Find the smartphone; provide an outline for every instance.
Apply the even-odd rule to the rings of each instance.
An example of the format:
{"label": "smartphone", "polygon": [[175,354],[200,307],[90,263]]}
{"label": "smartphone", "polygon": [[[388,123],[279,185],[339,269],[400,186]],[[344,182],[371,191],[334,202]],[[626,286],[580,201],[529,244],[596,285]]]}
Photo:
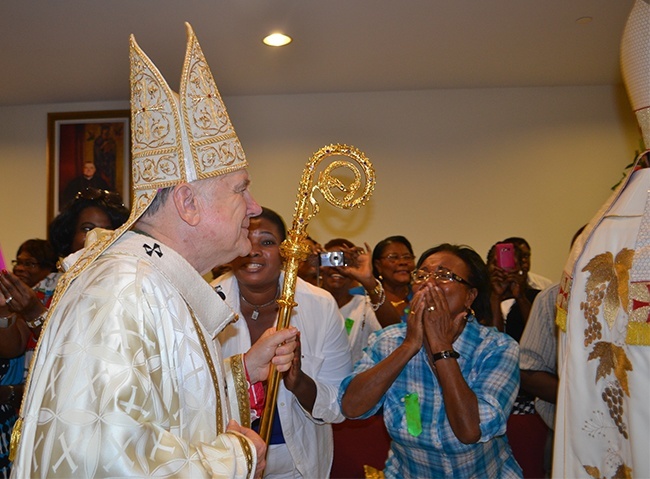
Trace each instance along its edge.
{"label": "smartphone", "polygon": [[4,258],[1,245],[0,246],[0,271],[7,270],[7,266]]}
{"label": "smartphone", "polygon": [[495,251],[496,265],[500,268],[507,271],[511,271],[516,269],[515,248],[514,244],[510,243],[499,243],[495,245]]}

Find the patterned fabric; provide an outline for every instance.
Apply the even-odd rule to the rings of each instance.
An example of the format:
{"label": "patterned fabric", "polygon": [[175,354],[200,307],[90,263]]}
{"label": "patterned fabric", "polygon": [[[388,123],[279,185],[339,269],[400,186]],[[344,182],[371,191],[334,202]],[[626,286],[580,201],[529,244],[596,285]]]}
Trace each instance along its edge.
{"label": "patterned fabric", "polygon": [[[650,477],[650,408],[648,404],[650,385],[648,378],[650,367],[650,328],[647,304],[650,297],[647,293],[650,282],[650,255],[647,249],[649,232],[644,230],[650,223],[649,215],[650,170],[646,169],[632,172],[593,218],[581,236],[583,240],[573,248],[563,274],[570,279],[566,312],[558,304],[558,324],[565,326],[560,337],[558,361],[560,381],[558,393],[553,477]],[[650,60],[650,5],[648,1],[636,0],[626,24],[621,45],[621,65],[630,100],[636,115],[646,146],[650,146],[650,78],[647,73]]]}
{"label": "patterned fabric", "polygon": [[[520,342],[520,359],[519,364],[521,370],[543,371],[557,376],[557,329],[554,322],[556,309],[555,305],[560,285],[558,283],[542,291],[536,298],[532,306],[526,327]],[[536,398],[535,403],[536,410],[549,428],[554,429],[555,409],[555,404]]]}
{"label": "patterned fabric", "polygon": [[[0,385],[22,385],[26,377],[36,343],[36,338],[30,334],[26,347],[25,353],[18,357],[10,359],[0,359]],[[18,417],[13,406],[5,404],[0,404],[0,479],[9,477],[11,470],[11,465],[8,459],[11,434],[14,424]],[[47,307],[49,307],[60,273],[53,272],[37,284],[33,289],[41,302]]]}
{"label": "patterned fabric", "polygon": [[650,4],[644,0],[636,0],[626,24],[621,42],[621,59],[622,73],[632,107],[637,116],[637,120],[641,128],[645,145],[650,145],[650,104],[650,84],[647,73],[650,62]]}
{"label": "patterned fabric", "polygon": [[571,287],[566,302],[566,331],[559,335],[558,356],[559,387],[556,414],[553,477],[650,477],[650,455],[647,448],[650,443],[650,421],[648,369],[650,353],[647,346],[631,344],[626,340],[632,312],[642,305],[630,277],[635,259],[634,255],[650,186],[650,169],[634,171],[621,190],[614,194],[605,211],[601,211],[589,224],[595,225],[582,242],[579,251],[574,248],[564,274],[572,280],[565,282]]}
{"label": "patterned fabric", "polygon": [[[163,477],[248,477],[255,467],[254,447],[244,436],[224,432],[231,413],[237,418],[236,394],[226,397],[220,351],[211,340],[233,317],[232,312],[187,262],[172,250],[148,237],[128,232],[69,286],[68,292],[52,308],[37,349],[35,363],[22,411],[24,424],[13,472],[16,477],[142,477],[152,475]],[[215,367],[218,384],[214,383],[210,370],[210,361]]]}
{"label": "patterned fabric", "polygon": [[522,395],[518,395],[516,399],[512,409],[511,414],[518,415],[535,414],[535,407],[534,398],[528,395],[524,394]]}
{"label": "patterned fabric", "polygon": [[190,25],[186,23],[187,41],[185,58],[178,95],[172,91],[160,72],[138,45],[133,35],[130,39],[132,146],[133,161],[132,178],[134,195],[133,204],[137,206],[147,201],[151,193],[161,188],[225,174],[247,167],[246,159],[215,82],[197,39]]}
{"label": "patterned fabric", "polygon": [[[9,452],[9,445],[12,428],[17,418],[16,410],[11,405],[2,403],[0,406],[0,478],[4,479],[8,478],[11,470],[11,464],[8,458]],[[6,359],[0,359],[0,380],[5,379],[10,367],[10,360]]]}
{"label": "patterned fabric", "polygon": [[[521,477],[522,472],[513,456],[505,435],[507,419],[519,386],[517,343],[508,336],[480,325],[473,316],[453,346],[460,355],[458,361],[462,374],[468,385],[476,395],[479,403],[481,438],[476,444],[463,444],[455,436],[448,421],[440,384],[430,367],[424,349],[412,358],[380,401],[362,417],[370,417],[383,406],[385,424],[392,439],[391,448],[384,472],[387,478],[445,478],[449,477],[478,478],[500,478]],[[361,361],[356,364],[353,375],[343,381],[339,395],[340,400],[355,374],[369,369],[384,359],[402,343],[406,335],[406,323],[390,326],[372,335]],[[416,437],[408,432],[404,399],[406,394],[417,393],[420,403],[420,410],[423,432]]]}
{"label": "patterned fabric", "polygon": [[62,273],[54,272],[51,273],[42,280],[33,288],[37,296],[43,305],[47,308],[49,308],[58,280]]}
{"label": "patterned fabric", "polygon": [[[53,298],[58,281],[62,274],[58,272],[53,272],[37,284],[33,289],[41,302],[48,310]],[[24,357],[24,376],[23,381],[26,380],[33,355],[37,343],[37,339],[32,332],[28,340]]]}

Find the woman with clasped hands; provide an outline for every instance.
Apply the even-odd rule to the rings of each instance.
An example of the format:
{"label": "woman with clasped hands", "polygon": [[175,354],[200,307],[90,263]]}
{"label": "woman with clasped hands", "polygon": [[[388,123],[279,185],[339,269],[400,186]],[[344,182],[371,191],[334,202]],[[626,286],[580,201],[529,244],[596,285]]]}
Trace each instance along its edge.
{"label": "woman with clasped hands", "polygon": [[507,418],[519,387],[518,346],[510,337],[479,324],[477,317],[489,314],[489,285],[486,265],[477,253],[469,247],[443,244],[423,253],[413,274],[415,295],[407,322],[388,327],[372,335],[361,360],[357,363],[353,374],[343,381],[340,392],[341,410],[348,418],[366,418],[383,406],[385,422],[392,441],[384,472],[387,478],[480,477],[522,477],[522,471],[514,459],[505,435]]}

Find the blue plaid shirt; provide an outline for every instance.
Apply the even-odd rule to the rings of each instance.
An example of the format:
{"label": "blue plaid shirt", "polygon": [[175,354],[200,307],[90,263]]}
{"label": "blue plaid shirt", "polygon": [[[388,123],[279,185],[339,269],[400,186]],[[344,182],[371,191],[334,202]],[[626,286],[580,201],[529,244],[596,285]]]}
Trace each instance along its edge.
{"label": "blue plaid shirt", "polygon": [[[478,399],[481,437],[476,444],[463,444],[454,435],[447,417],[440,384],[428,364],[424,347],[409,361],[395,381],[374,408],[366,413],[363,418],[373,415],[383,406],[384,420],[392,440],[391,447],[384,472],[387,478],[507,478],[522,477],[522,471],[513,456],[505,435],[507,419],[519,389],[518,344],[508,336],[480,325],[471,317],[453,347],[460,355],[458,361],[463,377]],[[361,360],[357,362],[354,372],[342,382],[339,394],[339,401],[355,375],[372,367],[384,359],[402,343],[406,335],[406,323],[389,326],[373,334]],[[411,393],[418,393],[423,433],[415,437],[407,431],[404,397]]]}

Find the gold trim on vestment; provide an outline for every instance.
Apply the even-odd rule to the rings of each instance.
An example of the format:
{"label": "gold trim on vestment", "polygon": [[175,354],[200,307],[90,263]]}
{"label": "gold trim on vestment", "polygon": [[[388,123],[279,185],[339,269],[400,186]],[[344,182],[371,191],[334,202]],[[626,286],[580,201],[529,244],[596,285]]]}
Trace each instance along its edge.
{"label": "gold trim on vestment", "polygon": [[247,477],[251,477],[253,470],[253,458],[254,458],[252,449],[248,439],[242,435],[238,434],[234,434],[240,442],[241,447],[244,454],[246,458],[248,471]]}
{"label": "gold trim on vestment", "polygon": [[217,402],[216,407],[216,414],[217,418],[216,421],[217,427],[216,431],[218,435],[223,433],[223,415],[220,392],[218,387],[219,382],[215,367],[211,355],[200,326],[199,322],[191,308],[187,305],[190,312],[190,315],[194,324],[197,335],[208,366],[213,383]]}
{"label": "gold trim on vestment", "polygon": [[230,361],[233,380],[235,385],[241,425],[250,429],[250,399],[248,391],[249,387],[246,375],[244,361],[244,355],[242,354],[231,357]]}

